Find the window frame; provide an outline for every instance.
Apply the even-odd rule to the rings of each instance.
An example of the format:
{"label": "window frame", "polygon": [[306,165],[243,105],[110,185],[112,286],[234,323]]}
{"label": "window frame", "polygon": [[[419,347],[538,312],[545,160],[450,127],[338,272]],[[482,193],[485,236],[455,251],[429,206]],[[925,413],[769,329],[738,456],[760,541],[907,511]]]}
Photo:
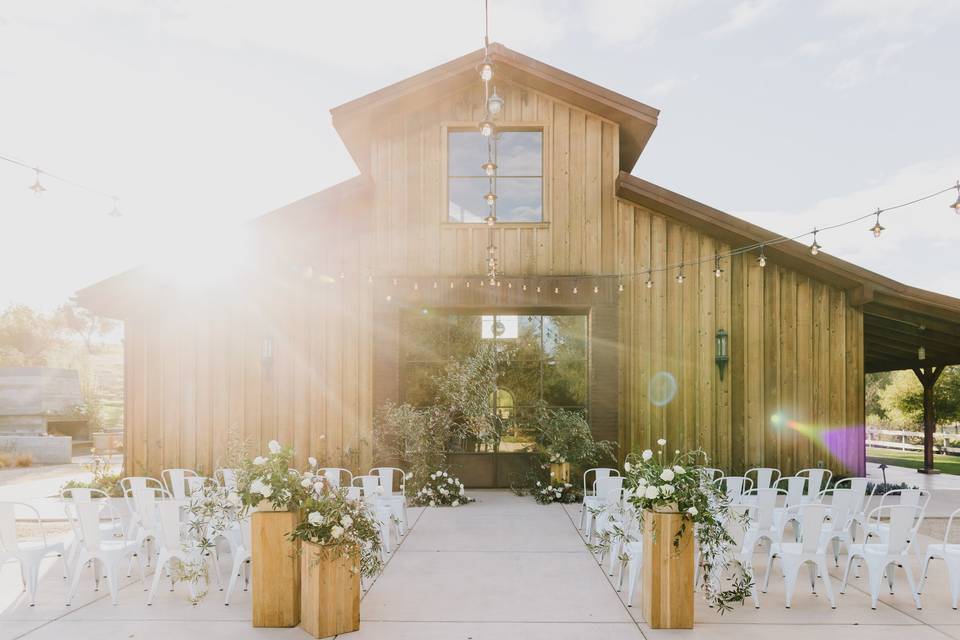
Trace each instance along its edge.
{"label": "window frame", "polygon": [[[550,220],[550,181],[547,177],[550,173],[550,143],[551,139],[549,124],[539,122],[517,122],[497,122],[497,128],[503,131],[528,131],[541,133],[541,219],[537,221],[522,221],[498,222],[496,226],[507,228],[548,228]],[[449,220],[450,209],[449,190],[451,177],[449,173],[449,133],[460,131],[477,131],[477,122],[458,122],[444,122],[441,126],[441,200],[440,205],[441,225],[456,228],[480,228],[484,226],[483,222],[466,222]],[[534,178],[537,176],[502,176],[506,178]],[[459,179],[455,176],[451,179]]]}

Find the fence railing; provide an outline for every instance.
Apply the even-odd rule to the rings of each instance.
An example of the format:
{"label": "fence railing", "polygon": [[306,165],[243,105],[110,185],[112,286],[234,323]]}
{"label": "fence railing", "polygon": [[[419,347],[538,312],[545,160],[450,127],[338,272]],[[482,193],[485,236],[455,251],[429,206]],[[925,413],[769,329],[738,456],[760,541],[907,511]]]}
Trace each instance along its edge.
{"label": "fence railing", "polygon": [[[865,443],[867,447],[884,448],[905,451],[923,451],[923,432],[917,431],[893,430],[867,426]],[[943,433],[938,431],[933,434],[935,447],[940,451],[951,454],[960,454],[960,446],[948,446],[951,441],[956,441],[960,445],[960,436],[956,433],[955,428],[951,428],[952,433]]]}

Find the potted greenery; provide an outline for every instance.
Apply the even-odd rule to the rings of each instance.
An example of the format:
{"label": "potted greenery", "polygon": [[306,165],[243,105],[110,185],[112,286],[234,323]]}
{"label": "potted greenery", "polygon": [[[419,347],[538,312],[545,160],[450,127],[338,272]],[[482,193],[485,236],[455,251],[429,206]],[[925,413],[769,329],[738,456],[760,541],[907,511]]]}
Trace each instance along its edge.
{"label": "potted greenery", "polygon": [[360,619],[360,578],[375,576],[382,568],[380,535],[375,518],[361,500],[349,500],[345,489],[333,489],[321,478],[317,478],[312,485],[302,510],[303,517],[289,535],[290,540],[300,544],[301,600],[300,609],[301,627],[315,637],[327,637],[358,630]]}
{"label": "potted greenery", "polygon": [[268,455],[245,460],[240,465],[237,476],[237,492],[243,505],[254,510],[251,517],[251,541],[253,597],[253,627],[294,627],[300,622],[300,564],[297,558],[297,541],[287,536],[299,523],[301,507],[307,496],[304,479],[300,473],[290,467],[293,457],[293,450],[273,440],[268,443]]}
{"label": "potted greenery", "polygon": [[[724,524],[740,517],[730,507],[729,501],[718,486],[708,481],[698,460],[706,458],[701,450],[681,454],[678,449],[673,456],[664,456],[665,439],[659,439],[659,451],[645,450],[638,456],[631,453],[624,465],[626,479],[625,486],[630,492],[627,499],[640,523],[643,534],[643,575],[644,615],[652,628],[693,628],[694,544],[698,550],[701,569],[699,586],[710,606],[721,613],[730,610],[732,603],[741,603],[749,596],[752,580],[750,574],[737,563],[732,582],[727,589],[723,585],[734,542]],[[678,599],[668,597],[668,593],[682,593],[691,596]],[[697,532],[696,541],[693,535],[694,527]]]}

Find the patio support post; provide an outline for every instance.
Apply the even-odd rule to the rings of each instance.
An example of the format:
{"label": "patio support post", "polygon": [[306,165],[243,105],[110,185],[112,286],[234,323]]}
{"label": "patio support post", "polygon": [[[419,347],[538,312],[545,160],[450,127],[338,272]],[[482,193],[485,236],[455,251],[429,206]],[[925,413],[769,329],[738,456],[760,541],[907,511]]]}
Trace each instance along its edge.
{"label": "patio support post", "polygon": [[924,457],[923,468],[917,471],[921,473],[933,474],[938,472],[934,468],[933,446],[936,423],[936,413],[934,399],[934,387],[942,372],[944,367],[930,366],[926,367],[917,367],[913,370],[923,387]]}

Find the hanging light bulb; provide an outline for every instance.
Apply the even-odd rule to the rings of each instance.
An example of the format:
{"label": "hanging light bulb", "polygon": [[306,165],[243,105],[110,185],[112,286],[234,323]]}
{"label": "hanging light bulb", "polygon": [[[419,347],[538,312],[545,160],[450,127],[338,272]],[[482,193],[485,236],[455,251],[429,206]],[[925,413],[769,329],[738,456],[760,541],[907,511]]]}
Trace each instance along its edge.
{"label": "hanging light bulb", "polygon": [[115,196],[112,197],[113,204],[111,210],[106,214],[110,217],[117,218],[122,217],[122,213],[120,211],[118,207],[118,198]]}
{"label": "hanging light bulb", "polygon": [[467,288],[471,287],[470,286],[470,281],[466,281],[465,286]]}
{"label": "hanging light bulb", "polygon": [[759,258],[757,258],[757,262],[760,267],[763,268],[767,265],[767,259],[765,255],[765,250],[763,245],[761,245]]}
{"label": "hanging light bulb", "polygon": [[621,292],[621,294],[624,290],[624,286],[622,282],[621,281],[618,285],[618,292]]}
{"label": "hanging light bulb", "polygon": [[372,284],[374,279],[373,278],[372,274],[370,275],[368,275],[367,282],[368,280],[368,284]]}
{"label": "hanging light bulb", "polygon": [[960,215],[960,180],[958,180],[956,187],[958,192],[957,199],[954,203],[949,206],[954,209],[957,214]]}
{"label": "hanging light bulb", "polygon": [[493,205],[497,198],[497,195],[491,191],[489,191],[484,195],[484,199],[485,199],[488,205]]}
{"label": "hanging light bulb", "polygon": [[541,286],[538,285],[536,288],[536,293],[539,294],[541,293]]}
{"label": "hanging light bulb", "polygon": [[559,287],[555,287],[554,290],[554,294],[559,294]]}
{"label": "hanging light bulb", "polygon": [[390,294],[386,295],[385,300],[388,302],[392,301],[392,295],[388,295]]}
{"label": "hanging light bulb", "polygon": [[438,282],[434,281],[433,284],[433,289],[437,289],[438,287]]}
{"label": "hanging light bulb", "polygon": [[508,282],[508,289],[512,289],[512,282]]}
{"label": "hanging light bulb", "polygon": [[885,229],[880,223],[880,217],[881,211],[878,207],[876,214],[876,221],[874,225],[869,229],[873,234],[875,238],[880,238],[881,234]]}
{"label": "hanging light bulb", "polygon": [[35,180],[33,184],[28,187],[33,192],[35,196],[39,197],[46,189],[40,182],[40,171],[39,167],[34,167],[35,175]]}
{"label": "hanging light bulb", "polygon": [[678,284],[682,284],[684,282],[685,278],[683,273],[682,266],[681,268],[677,275],[675,279]]}
{"label": "hanging light bulb", "polygon": [[527,284],[523,284],[522,287],[522,291],[526,292],[528,288]]}
{"label": "hanging light bulb", "polygon": [[488,82],[492,79],[494,74],[493,69],[493,65],[489,58],[485,58],[481,64],[479,68],[480,77],[483,82]]}
{"label": "hanging light bulb", "polygon": [[452,280],[449,284],[449,288],[452,289],[454,289],[455,288],[455,284]]}
{"label": "hanging light bulb", "polygon": [[918,349],[918,360],[922,361],[926,359],[926,352],[924,346],[921,345]]}
{"label": "hanging light bulb", "polygon": [[490,286],[499,286],[500,282],[495,279],[495,277],[491,276],[489,282]]}
{"label": "hanging light bulb", "polygon": [[495,87],[492,95],[489,97],[487,105],[489,114],[494,116],[500,113],[504,105],[504,101],[496,92]]}
{"label": "hanging light bulb", "polygon": [[496,221],[496,217],[492,214],[491,214],[484,218],[484,220],[488,226],[492,226],[494,225]]}
{"label": "hanging light bulb", "polygon": [[646,288],[651,289],[653,288],[654,284],[653,280],[652,279],[652,272],[648,272],[648,276],[646,281],[645,284]]}
{"label": "hanging light bulb", "polygon": [[495,131],[495,127],[494,123],[488,120],[483,120],[479,125],[480,131],[483,136],[488,137],[492,136]]}
{"label": "hanging light bulb", "polygon": [[593,293],[595,294],[599,293],[599,286],[595,285],[594,285],[593,289]]}
{"label": "hanging light bulb", "polygon": [[416,291],[420,290],[419,289],[419,283],[415,282],[413,286],[413,290]]}
{"label": "hanging light bulb", "polygon": [[814,228],[813,235],[813,241],[810,247],[810,251],[811,255],[815,256],[819,254],[819,252],[822,247],[818,244],[817,239],[817,235],[818,231]]}
{"label": "hanging light bulb", "polygon": [[481,167],[484,171],[487,176],[491,177],[495,175],[497,168],[497,164],[491,161],[489,161],[482,164]]}
{"label": "hanging light bulb", "polygon": [[393,286],[397,286],[398,284],[398,280],[397,278],[393,278],[392,282]]}
{"label": "hanging light bulb", "polygon": [[578,288],[575,286],[574,285],[572,292],[574,295],[578,294]]}
{"label": "hanging light bulb", "polygon": [[719,255],[715,257],[715,265],[714,274],[716,278],[720,278],[724,271],[720,265],[720,257]]}

